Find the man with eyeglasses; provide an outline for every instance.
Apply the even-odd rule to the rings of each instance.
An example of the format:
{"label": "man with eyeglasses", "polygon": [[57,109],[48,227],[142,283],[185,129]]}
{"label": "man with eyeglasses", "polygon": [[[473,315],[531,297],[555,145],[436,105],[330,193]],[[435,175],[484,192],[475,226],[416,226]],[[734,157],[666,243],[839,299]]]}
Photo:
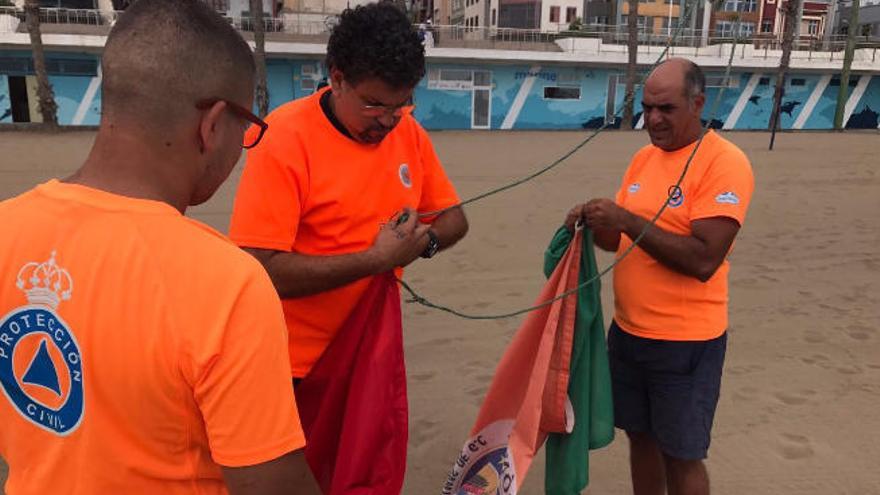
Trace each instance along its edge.
{"label": "man with eyeglasses", "polygon": [[[231,172],[244,147],[254,147],[266,125],[247,110],[253,103],[255,65],[248,45],[215,11],[199,0],[138,0],[118,20],[108,38],[103,55],[102,121],[88,159],[77,172],[64,180],[52,180],[0,205],[0,388],[0,455],[10,464],[6,493],[19,495],[72,494],[254,495],[319,493],[301,452],[305,443],[289,378],[286,330],[279,300],[262,266],[220,234],[184,216],[187,207],[207,201]],[[254,122],[256,130],[243,142],[244,130]]]}
{"label": "man with eyeglasses", "polygon": [[[333,339],[375,275],[406,266],[420,257],[429,258],[459,241],[469,228],[455,191],[440,164],[427,133],[411,116],[414,89],[425,73],[424,47],[405,14],[389,3],[376,3],[344,11],[328,42],[326,63],[331,87],[308,97],[285,104],[266,118],[270,126],[261,145],[249,152],[235,202],[229,236],[263,263],[282,298],[290,337],[290,354],[294,380],[305,377]],[[403,212],[406,220],[399,223],[388,221]],[[446,210],[430,217],[418,214]]]}

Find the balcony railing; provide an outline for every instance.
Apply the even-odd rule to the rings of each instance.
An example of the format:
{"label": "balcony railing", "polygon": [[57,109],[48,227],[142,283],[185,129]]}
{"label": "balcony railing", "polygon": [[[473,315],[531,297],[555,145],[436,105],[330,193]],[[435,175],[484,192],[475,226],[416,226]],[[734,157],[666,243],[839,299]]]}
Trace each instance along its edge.
{"label": "balcony railing", "polygon": [[[628,40],[627,25],[588,24],[580,26],[577,30],[547,31],[528,29],[485,27],[468,27],[461,25],[420,25],[416,27],[424,32],[432,45],[439,48],[476,48],[518,50],[561,51],[555,40],[566,38],[592,38],[600,40],[603,45],[625,45]],[[337,16],[314,13],[293,13],[275,17],[264,16],[263,26],[270,40],[324,43],[336,22]],[[39,17],[47,33],[106,34],[120,13],[85,9],[69,9],[41,8]],[[716,32],[705,33],[699,30],[684,29],[672,39],[676,32],[676,27],[659,29],[642,26],[638,32],[639,46],[665,46],[671,42],[673,47],[699,47],[733,43],[733,38],[729,34]],[[821,52],[833,59],[839,59],[845,47],[845,36],[822,37],[818,36],[802,36],[792,45],[795,52],[807,52],[807,57],[822,57]],[[26,31],[24,11],[13,7],[0,7],[0,32],[14,30],[21,33]],[[781,49],[781,41],[777,35],[763,33],[737,39],[740,46],[750,45],[767,53]],[[250,17],[226,17],[230,24],[245,33],[254,31],[255,21]],[[880,50],[880,37],[859,36],[856,41],[856,48]]]}

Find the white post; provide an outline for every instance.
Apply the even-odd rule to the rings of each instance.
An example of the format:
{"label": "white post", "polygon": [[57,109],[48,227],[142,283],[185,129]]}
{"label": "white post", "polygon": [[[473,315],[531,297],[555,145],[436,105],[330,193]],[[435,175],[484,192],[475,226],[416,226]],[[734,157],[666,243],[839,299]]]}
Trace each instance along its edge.
{"label": "white post", "polygon": [[112,0],[98,0],[97,3],[98,9],[103,20],[108,24],[114,21],[114,10]]}
{"label": "white post", "polygon": [[708,46],[709,42],[709,32],[711,17],[712,4],[710,0],[706,0],[704,3],[704,8],[702,30],[702,46]]}
{"label": "white post", "polygon": [[668,16],[668,20],[667,25],[668,23],[667,32],[667,36],[671,37],[672,29],[672,17],[674,0],[666,0],[669,1]]}

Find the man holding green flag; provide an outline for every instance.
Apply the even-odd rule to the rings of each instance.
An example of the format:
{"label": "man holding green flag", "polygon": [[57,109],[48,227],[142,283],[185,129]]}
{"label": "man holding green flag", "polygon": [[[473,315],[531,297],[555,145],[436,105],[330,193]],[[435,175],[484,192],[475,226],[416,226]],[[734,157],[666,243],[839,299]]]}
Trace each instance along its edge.
{"label": "man holding green flag", "polygon": [[[574,428],[570,434],[556,433],[549,435],[546,445],[545,491],[547,495],[577,495],[589,484],[589,450],[597,449],[610,444],[614,436],[614,424],[610,377],[600,296],[600,281],[597,276],[597,265],[594,252],[592,232],[584,228],[578,286],[589,280],[595,280],[578,291],[574,338],[572,347],[570,371],[569,396],[574,412]],[[574,232],[574,228],[562,227],[555,235],[545,254],[545,274],[549,277],[571,242]]]}

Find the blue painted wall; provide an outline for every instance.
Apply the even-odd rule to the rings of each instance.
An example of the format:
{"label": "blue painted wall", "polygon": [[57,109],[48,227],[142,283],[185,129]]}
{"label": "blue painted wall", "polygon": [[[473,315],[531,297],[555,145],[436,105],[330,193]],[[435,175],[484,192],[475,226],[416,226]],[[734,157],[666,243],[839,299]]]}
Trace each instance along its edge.
{"label": "blue painted wall", "polygon": [[869,82],[864,95],[854,109],[852,114],[846,124],[846,128],[858,128],[862,129],[869,128],[878,128],[880,119],[880,76],[873,76]]}
{"label": "blue painted wall", "polygon": [[11,112],[12,114],[11,102],[9,93],[8,78],[6,77],[0,77],[0,123],[11,123],[12,119]]}
{"label": "blue painted wall", "polygon": [[[446,70],[491,71],[490,127],[499,130],[511,111],[525,81],[534,80],[511,127],[515,129],[576,129],[601,126],[605,119],[609,78],[623,75],[624,68],[593,68],[569,65],[434,63],[428,65],[428,71]],[[415,117],[428,129],[468,129],[472,127],[473,93],[471,89],[438,89],[427,77],[417,85]],[[271,109],[311,93],[326,73],[320,59],[269,59],[267,69]],[[736,129],[766,129],[770,118],[775,78],[774,72],[761,72],[758,77],[765,79],[749,95],[735,126]],[[83,101],[94,75],[49,74],[59,106],[59,123],[70,124]],[[787,82],[781,117],[781,128],[792,128],[821,79],[821,74],[792,74]],[[880,118],[880,75],[875,75],[846,126],[852,128],[877,127],[874,122]],[[804,129],[828,129],[832,127],[838,87],[829,85],[805,122]],[[714,116],[713,125],[720,127],[727,120],[754,72],[735,73],[736,87],[725,89]],[[544,98],[547,86],[574,87],[580,88],[580,98],[563,100]],[[7,76],[28,74],[0,74],[0,122],[10,122]],[[82,124],[96,125],[100,119],[100,90],[88,105]],[[708,119],[720,88],[710,87],[707,91],[704,119]],[[50,53],[50,57],[96,59],[94,55],[70,53]],[[624,98],[624,85],[617,84],[615,102],[618,115]],[[637,87],[635,98],[635,122],[640,116],[641,88]],[[27,58],[28,52],[6,51],[0,55]],[[721,72],[709,72],[707,76],[720,76]],[[800,80],[803,84],[792,85],[792,80]]]}

